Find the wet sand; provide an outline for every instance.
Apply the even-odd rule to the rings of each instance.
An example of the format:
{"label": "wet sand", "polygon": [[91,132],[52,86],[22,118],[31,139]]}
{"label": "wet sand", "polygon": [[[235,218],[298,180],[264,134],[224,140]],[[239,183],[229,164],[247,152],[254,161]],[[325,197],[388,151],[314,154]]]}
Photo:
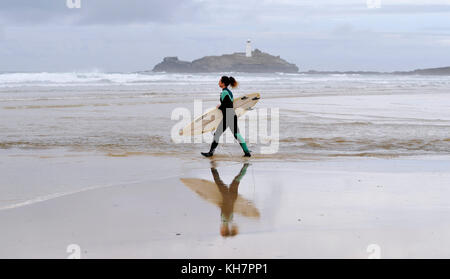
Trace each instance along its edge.
{"label": "wet sand", "polygon": [[[21,151],[12,156],[7,152],[0,153],[0,167],[5,171],[1,178],[0,223],[2,227],[0,241],[0,258],[67,258],[67,245],[76,244],[81,248],[81,258],[368,258],[372,253],[367,250],[369,245],[377,244],[382,258],[421,258],[450,257],[450,220],[450,157],[408,157],[401,159],[363,158],[293,161],[249,159],[250,166],[236,154],[236,159],[218,156],[214,165],[208,159],[196,158],[189,160],[171,157],[137,156],[111,157],[93,154],[67,153],[48,150]],[[226,185],[238,182],[236,194],[223,194],[217,186],[217,177]],[[236,208],[232,218],[221,216],[226,210],[220,206],[234,199]],[[190,188],[184,183],[187,179],[204,183],[198,188]],[[222,236],[225,221],[235,236]]]}

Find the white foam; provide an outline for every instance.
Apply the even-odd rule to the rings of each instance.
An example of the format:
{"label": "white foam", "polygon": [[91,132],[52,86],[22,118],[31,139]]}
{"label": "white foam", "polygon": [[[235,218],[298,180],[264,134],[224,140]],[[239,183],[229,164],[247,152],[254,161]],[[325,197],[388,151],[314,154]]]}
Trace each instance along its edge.
{"label": "white foam", "polygon": [[283,85],[336,82],[351,82],[368,84],[392,84],[401,85],[405,84],[409,85],[414,84],[418,86],[431,85],[450,84],[450,77],[435,76],[437,77],[411,76],[371,75],[337,74],[324,75],[318,74],[285,74],[281,73],[273,74],[255,74],[233,73],[185,74],[161,73],[146,72],[136,73],[113,73],[91,72],[77,72],[57,73],[41,72],[39,73],[0,73],[0,87],[48,86],[95,85],[104,85],[119,84],[128,85],[160,83],[181,84],[207,84],[216,83],[219,77],[224,74],[237,76],[239,81],[257,83],[263,82]]}

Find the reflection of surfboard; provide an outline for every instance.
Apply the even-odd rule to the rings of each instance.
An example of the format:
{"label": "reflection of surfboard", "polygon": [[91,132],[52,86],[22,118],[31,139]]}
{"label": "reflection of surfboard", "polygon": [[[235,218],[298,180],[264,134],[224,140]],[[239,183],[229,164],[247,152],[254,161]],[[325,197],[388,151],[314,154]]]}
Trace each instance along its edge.
{"label": "reflection of surfboard", "polygon": [[[219,109],[215,108],[211,108],[202,115],[196,118],[189,124],[181,130],[179,132],[180,135],[190,136],[193,135],[199,135],[208,132],[214,131],[222,119],[222,113]],[[234,99],[233,105],[236,113],[237,117],[239,117],[246,113],[249,110],[256,105],[260,98],[260,93],[251,93]]]}
{"label": "reflection of surfboard", "polygon": [[[190,189],[196,193],[201,197],[211,203],[216,205],[220,207],[222,204],[222,195],[219,190],[217,186],[214,182],[202,179],[190,178],[181,178],[180,180]],[[234,212],[242,215],[246,217],[255,218],[259,218],[260,214],[257,208],[255,208],[251,202],[242,197],[243,196],[238,195],[234,205]]]}

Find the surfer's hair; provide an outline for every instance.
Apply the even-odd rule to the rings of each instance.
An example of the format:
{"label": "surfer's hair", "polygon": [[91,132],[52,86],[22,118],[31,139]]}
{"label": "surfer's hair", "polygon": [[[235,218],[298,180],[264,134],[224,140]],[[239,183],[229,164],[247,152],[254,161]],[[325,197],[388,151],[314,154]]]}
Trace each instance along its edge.
{"label": "surfer's hair", "polygon": [[238,86],[238,82],[236,81],[234,77],[230,76],[231,77],[226,76],[222,76],[221,79],[221,81],[227,88],[230,84],[232,88],[234,88]]}

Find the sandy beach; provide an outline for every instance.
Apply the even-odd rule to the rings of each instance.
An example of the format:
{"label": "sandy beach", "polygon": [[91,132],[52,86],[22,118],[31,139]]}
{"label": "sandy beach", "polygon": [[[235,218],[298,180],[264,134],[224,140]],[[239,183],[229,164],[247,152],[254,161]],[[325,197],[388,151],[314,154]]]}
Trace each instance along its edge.
{"label": "sandy beach", "polygon": [[[67,246],[74,243],[82,249],[81,258],[366,258],[372,254],[367,250],[370,244],[379,245],[382,258],[422,258],[449,257],[450,225],[446,217],[450,212],[450,171],[450,157],[396,159],[358,158],[335,159],[323,161],[311,160],[292,162],[252,160],[238,186],[239,196],[258,211],[258,216],[245,216],[236,212],[232,223],[239,229],[235,236],[221,237],[221,208],[208,201],[208,197],[192,191],[181,179],[201,179],[209,181],[214,189],[214,179],[210,168],[216,169],[225,184],[229,184],[247,162],[243,160],[221,160],[219,155],[214,164],[207,159],[180,160],[175,158],[142,156],[112,157],[74,154],[61,156],[48,151],[30,152],[22,151],[20,156],[1,155],[4,174],[1,179],[2,188],[0,258],[67,258]],[[12,200],[23,191],[29,193],[32,199]],[[24,169],[29,171],[27,176],[16,175]],[[56,186],[61,190],[54,193]]]}
{"label": "sandy beach", "polygon": [[[267,133],[261,139],[261,130],[258,126],[258,142],[248,142],[253,157],[244,160],[239,145],[232,141],[219,145],[212,161],[199,155],[209,147],[210,140],[198,143],[175,143],[171,137],[171,129],[178,122],[171,117],[176,108],[193,109],[195,100],[202,100],[204,110],[217,104],[217,76],[213,74],[183,75],[176,74],[18,73],[0,75],[0,221],[1,227],[0,258],[370,258],[449,258],[450,224],[447,217],[450,213],[450,105],[448,95],[450,84],[448,77],[275,74],[240,74],[241,86],[233,93],[237,96],[251,92],[262,93],[256,109],[279,108],[279,134]],[[270,154],[261,151],[268,143],[277,142],[278,150]],[[239,124],[245,139],[250,139],[245,120]]]}

